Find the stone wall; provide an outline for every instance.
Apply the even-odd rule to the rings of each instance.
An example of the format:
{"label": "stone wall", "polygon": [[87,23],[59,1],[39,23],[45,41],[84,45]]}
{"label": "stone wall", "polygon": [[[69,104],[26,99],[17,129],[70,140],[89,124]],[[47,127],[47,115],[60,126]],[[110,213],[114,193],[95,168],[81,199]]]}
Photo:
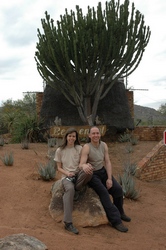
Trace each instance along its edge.
{"label": "stone wall", "polygon": [[166,144],[165,146],[162,139],[152,150],[152,151],[147,154],[138,164],[137,166],[138,168],[138,177],[142,180],[150,181],[159,180],[166,180]]}

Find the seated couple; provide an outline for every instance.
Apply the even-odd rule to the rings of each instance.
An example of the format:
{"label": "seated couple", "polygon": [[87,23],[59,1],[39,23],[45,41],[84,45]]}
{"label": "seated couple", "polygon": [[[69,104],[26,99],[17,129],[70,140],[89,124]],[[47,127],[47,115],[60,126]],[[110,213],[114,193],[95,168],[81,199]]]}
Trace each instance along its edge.
{"label": "seated couple", "polygon": [[[75,234],[80,232],[74,227],[72,219],[73,203],[75,191],[80,191],[86,184],[94,190],[97,194],[105,211],[106,215],[111,226],[117,230],[121,232],[127,232],[128,228],[123,225],[122,220],[129,222],[131,219],[124,213],[123,204],[123,191],[120,185],[112,175],[112,168],[108,152],[108,147],[106,143],[100,140],[101,136],[99,129],[95,126],[90,128],[88,136],[89,136],[89,143],[87,143],[82,147],[79,142],[78,133],[76,129],[72,128],[68,129],[64,137],[63,143],[56,151],[54,160],[56,161],[58,170],[62,175],[62,183],[64,190],[63,201],[64,215],[63,222],[64,220],[65,229]],[[112,195],[113,203],[110,198],[110,195]]]}

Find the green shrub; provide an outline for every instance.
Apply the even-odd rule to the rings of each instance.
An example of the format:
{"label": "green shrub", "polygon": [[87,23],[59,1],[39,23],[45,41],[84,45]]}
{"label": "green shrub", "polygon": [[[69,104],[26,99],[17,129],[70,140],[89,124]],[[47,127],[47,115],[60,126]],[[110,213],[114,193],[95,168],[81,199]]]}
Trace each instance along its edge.
{"label": "green shrub", "polygon": [[1,158],[3,163],[7,166],[12,166],[14,162],[14,160],[13,153],[11,152],[7,153],[5,153],[5,155]]}
{"label": "green shrub", "polygon": [[41,131],[40,130],[40,124],[41,126],[42,122],[40,122],[36,114],[34,115],[28,115],[22,114],[22,116],[17,118],[14,123],[12,127],[12,133],[11,131],[12,138],[12,142],[16,143],[20,142],[19,143],[25,139],[29,141],[30,142],[38,142],[39,140],[40,135]]}
{"label": "green shrub", "polygon": [[54,179],[56,174],[56,164],[54,160],[52,158],[51,161],[50,159],[46,165],[40,164],[38,171],[39,174],[41,178],[45,181],[49,181]]}
{"label": "green shrub", "polygon": [[122,176],[120,174],[119,177],[119,183],[121,184],[123,191],[125,197],[128,198],[135,200],[137,200],[138,199],[140,195],[139,194],[139,190],[136,189],[135,184],[135,180],[128,172],[124,172]]}

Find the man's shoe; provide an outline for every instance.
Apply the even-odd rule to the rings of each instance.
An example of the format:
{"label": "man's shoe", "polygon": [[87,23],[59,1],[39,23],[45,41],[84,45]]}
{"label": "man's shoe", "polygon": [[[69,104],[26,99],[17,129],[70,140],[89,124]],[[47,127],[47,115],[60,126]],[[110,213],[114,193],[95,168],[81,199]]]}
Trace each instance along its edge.
{"label": "man's shoe", "polygon": [[126,228],[121,222],[121,224],[115,225],[113,225],[114,228],[121,232],[127,232],[128,230],[127,226]]}
{"label": "man's shoe", "polygon": [[70,232],[75,233],[73,234],[78,234],[79,232],[73,225],[72,223],[65,223],[65,229],[69,231]]}
{"label": "man's shoe", "polygon": [[122,220],[128,222],[132,221],[131,220],[131,218],[124,214],[122,214],[121,217]]}

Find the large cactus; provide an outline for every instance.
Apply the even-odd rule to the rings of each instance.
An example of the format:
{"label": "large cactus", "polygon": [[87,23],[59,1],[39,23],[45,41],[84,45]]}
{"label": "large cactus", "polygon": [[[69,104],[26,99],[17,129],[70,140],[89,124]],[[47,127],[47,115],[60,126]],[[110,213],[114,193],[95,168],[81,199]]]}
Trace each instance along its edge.
{"label": "large cactus", "polygon": [[45,12],[46,18],[41,20],[44,33],[43,35],[38,28],[38,42],[36,48],[35,59],[37,64],[37,68],[43,80],[54,88],[62,92],[69,101],[69,102],[77,107],[80,117],[85,124],[90,123],[88,119],[89,115],[93,124],[95,119],[99,101],[104,98],[119,77],[130,75],[138,66],[141,60],[151,34],[149,26],[147,28],[144,23],[144,16],[136,9],[133,2],[131,6],[131,12],[129,12],[129,1],[125,0],[120,6],[120,1],[116,2],[113,0],[105,3],[105,9],[102,11],[102,4],[99,2],[96,10],[88,6],[88,12],[83,16],[82,9],[76,6],[76,12],[71,10],[69,15],[67,8],[64,16],[60,15],[60,19],[55,26],[54,21],[47,12]]}

